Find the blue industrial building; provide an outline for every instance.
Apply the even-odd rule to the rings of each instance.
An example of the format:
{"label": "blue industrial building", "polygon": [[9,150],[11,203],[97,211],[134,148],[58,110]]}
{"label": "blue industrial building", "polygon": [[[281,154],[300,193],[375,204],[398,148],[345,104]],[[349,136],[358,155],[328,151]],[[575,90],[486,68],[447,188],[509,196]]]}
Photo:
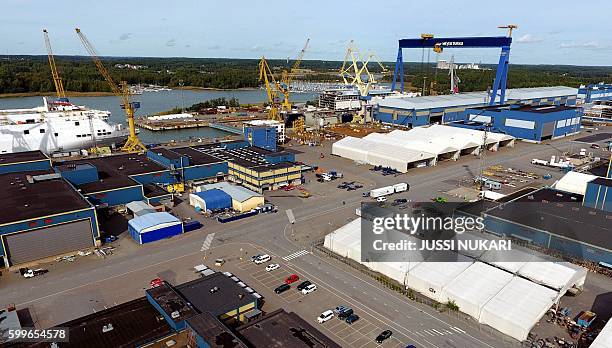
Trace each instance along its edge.
{"label": "blue industrial building", "polygon": [[612,212],[612,178],[601,178],[601,177],[593,180],[588,183],[587,186],[583,202],[584,206],[609,212]]}
{"label": "blue industrial building", "polygon": [[591,103],[599,101],[607,101],[612,100],[612,84],[598,83],[600,84],[590,84],[586,86],[581,86],[578,90],[578,98],[582,100],[585,103]]}
{"label": "blue industrial building", "polygon": [[558,138],[578,133],[580,129],[581,115],[578,108],[572,107],[551,105],[547,106],[513,105],[502,105],[471,108],[467,108],[462,114],[461,120],[455,121],[448,124],[457,127],[482,130],[486,128],[493,132],[507,134],[526,141],[539,142],[545,140]]}
{"label": "blue industrial building", "polygon": [[37,262],[40,260],[93,247],[100,235],[95,207],[76,190],[74,186],[59,174],[52,171],[48,158],[37,152],[13,153],[0,156],[0,162],[7,171],[0,175],[0,201],[5,210],[0,216],[0,267],[10,267]]}
{"label": "blue industrial building", "polygon": [[[428,96],[409,98],[387,98],[380,101],[374,106],[372,111],[373,119],[382,123],[409,128],[437,123],[442,124],[463,120],[466,108],[489,106],[489,97],[486,92],[469,92],[449,95]],[[576,105],[577,88],[558,87],[521,88],[507,90],[505,104],[546,105]]]}
{"label": "blue industrial building", "polygon": [[51,161],[45,154],[38,150],[36,151],[31,151],[15,153],[3,154],[0,155],[0,174],[23,172],[42,170],[47,170],[51,169]]}
{"label": "blue industrial building", "polygon": [[526,194],[508,202],[502,203],[482,213],[486,230],[495,234],[511,237],[547,248],[568,256],[597,263],[603,262],[612,265],[612,236],[610,232],[610,213],[604,210],[594,209],[583,203],[583,196],[547,188],[543,188]]}
{"label": "blue industrial building", "polygon": [[252,146],[261,148],[273,151],[277,151],[277,141],[276,126],[252,126],[248,125],[244,127],[244,137],[247,142]]}
{"label": "blue industrial building", "polygon": [[232,208],[232,197],[228,194],[222,190],[218,189],[211,189],[205,191],[193,193],[190,196],[190,205],[194,206],[196,210],[209,211],[217,211]]}
{"label": "blue industrial building", "polygon": [[172,237],[183,233],[183,224],[179,219],[166,212],[157,212],[138,216],[128,221],[128,231],[131,237],[139,244],[144,244]]}

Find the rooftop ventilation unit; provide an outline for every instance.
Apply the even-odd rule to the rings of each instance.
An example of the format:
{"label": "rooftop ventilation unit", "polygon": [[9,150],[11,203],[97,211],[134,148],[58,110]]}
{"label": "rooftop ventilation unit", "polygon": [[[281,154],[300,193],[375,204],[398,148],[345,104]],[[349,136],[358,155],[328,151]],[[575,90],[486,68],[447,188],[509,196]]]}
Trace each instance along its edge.
{"label": "rooftop ventilation unit", "polygon": [[112,331],[114,328],[112,324],[110,323],[108,324],[103,326],[102,331],[104,333],[106,333]]}
{"label": "rooftop ventilation unit", "polygon": [[171,317],[172,319],[176,319],[180,317],[180,315],[179,311],[175,311],[171,313]]}

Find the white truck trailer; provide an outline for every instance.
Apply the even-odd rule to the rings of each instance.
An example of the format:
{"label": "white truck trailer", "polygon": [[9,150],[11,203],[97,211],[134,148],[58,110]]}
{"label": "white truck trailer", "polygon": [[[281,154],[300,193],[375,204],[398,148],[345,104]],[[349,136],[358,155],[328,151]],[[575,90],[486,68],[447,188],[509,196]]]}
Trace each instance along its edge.
{"label": "white truck trailer", "polygon": [[407,191],[409,187],[407,183],[398,183],[393,185],[394,191],[396,193]]}
{"label": "white truck trailer", "polygon": [[370,195],[372,198],[376,198],[389,195],[395,193],[395,189],[394,186],[387,186],[375,189],[374,189],[370,191]]}

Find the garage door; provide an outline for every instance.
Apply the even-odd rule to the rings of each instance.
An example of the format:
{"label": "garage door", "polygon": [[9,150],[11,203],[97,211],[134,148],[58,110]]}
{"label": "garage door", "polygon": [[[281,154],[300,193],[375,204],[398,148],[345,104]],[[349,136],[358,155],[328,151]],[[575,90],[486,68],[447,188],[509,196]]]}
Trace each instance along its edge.
{"label": "garage door", "polygon": [[92,228],[89,219],[77,221],[28,231],[5,236],[4,239],[10,264],[15,265],[33,261],[93,246]]}
{"label": "garage door", "polygon": [[555,122],[548,122],[543,125],[542,132],[542,138],[547,137],[552,137],[555,127]]}

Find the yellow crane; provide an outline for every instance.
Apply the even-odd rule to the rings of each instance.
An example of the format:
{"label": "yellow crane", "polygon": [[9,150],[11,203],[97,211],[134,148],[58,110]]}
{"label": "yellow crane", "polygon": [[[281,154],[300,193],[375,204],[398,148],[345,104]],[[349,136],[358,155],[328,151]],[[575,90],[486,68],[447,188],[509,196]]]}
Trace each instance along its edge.
{"label": "yellow crane", "polygon": [[351,40],[348,46],[343,63],[339,72],[340,77],[342,78],[345,85],[355,87],[358,89],[361,108],[354,117],[352,122],[357,123],[365,123],[366,101],[369,97],[369,92],[373,84],[377,83],[374,74],[368,69],[368,65],[372,60],[379,66],[383,74],[387,73],[388,69],[383,65],[374,53],[362,54]]}
{"label": "yellow crane", "polygon": [[270,109],[269,115],[269,119],[278,121],[281,120],[279,116],[279,104],[278,102],[279,84],[275,79],[265,58],[263,55],[259,63],[259,81],[264,83],[264,86],[266,90],[268,102]]}
{"label": "yellow crane", "polygon": [[292,108],[289,98],[290,90],[290,83],[295,75],[293,71],[298,69],[301,63],[306,50],[309,44],[310,39],[308,38],[290,70],[283,70],[281,76],[281,81],[279,85],[280,91],[284,97],[283,101],[281,105],[281,111],[290,112]]}
{"label": "yellow crane", "polygon": [[55,87],[57,97],[61,100],[66,100],[66,96],[62,81],[58,70],[55,61],[50,41],[47,29],[43,29],[43,33],[46,47],[48,55],[48,59]]}
{"label": "yellow crane", "polygon": [[118,86],[100,59],[97,52],[91,43],[79,28],[75,28],[76,32],[83,45],[95,64],[98,70],[108,83],[113,93],[121,99],[122,103],[122,107],[125,111],[129,130],[129,134],[126,143],[121,149],[126,152],[138,152],[145,151],[146,149],[145,145],[141,142],[136,133],[134,119],[134,111],[138,104],[136,103],[132,103],[130,99],[131,95],[129,87],[126,81],[121,82],[120,86]]}

